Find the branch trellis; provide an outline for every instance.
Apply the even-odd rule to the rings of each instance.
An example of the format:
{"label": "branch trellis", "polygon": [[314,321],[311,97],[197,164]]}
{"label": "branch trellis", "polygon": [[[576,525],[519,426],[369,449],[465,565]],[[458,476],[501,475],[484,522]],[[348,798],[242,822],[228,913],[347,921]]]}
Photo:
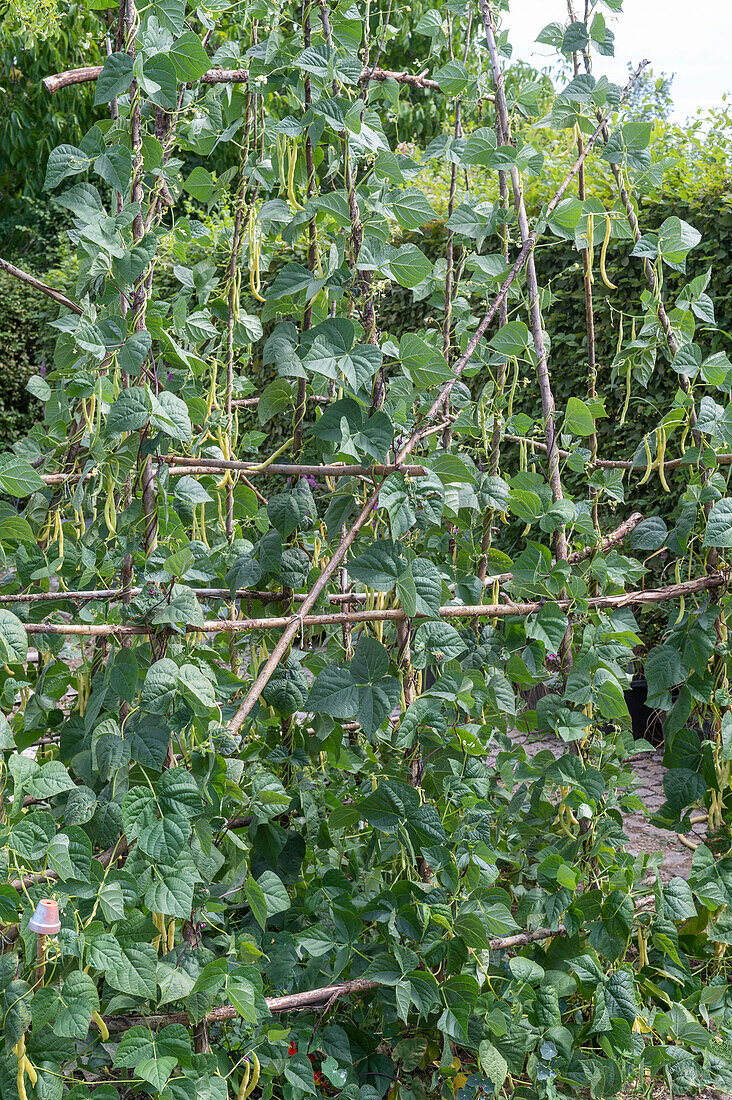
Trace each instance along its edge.
{"label": "branch trellis", "polygon": [[[315,1060],[263,1029],[271,1014],[331,1009],[358,995],[379,1018],[443,1036],[443,1067],[467,1049],[493,1090],[523,1078],[553,1081],[561,1058],[581,1089],[608,1059],[619,1073],[647,1071],[653,1058],[621,1041],[619,1021],[652,1044],[677,1033],[648,974],[666,965],[659,928],[705,914],[710,929],[729,899],[705,886],[714,858],[704,846],[688,886],[651,885],[617,840],[622,762],[632,748],[624,693],[643,641],[633,608],[669,611],[644,665],[650,700],[667,712],[673,768],[664,821],[683,835],[701,802],[711,841],[724,832],[730,777],[726,610],[732,506],[727,494],[729,361],[697,346],[694,318],[710,319],[709,279],[694,279],[667,305],[666,272],[680,272],[699,235],[677,217],[644,236],[632,190],[644,183],[651,129],[623,114],[645,61],[623,89],[592,75],[590,45],[608,53],[612,38],[595,4],[542,32],[573,70],[559,93],[542,88],[544,121],[568,157],[533,221],[524,198],[525,175],[543,170],[525,121],[538,90],[504,74],[505,43],[490,0],[425,15],[417,30],[430,45],[418,72],[386,67],[397,11],[349,13],[325,0],[280,12],[257,3],[216,20],[179,2],[121,0],[106,61],[46,77],[49,94],[93,83],[101,118],[79,147],[61,146],[50,155],[45,184],[70,217],[79,275],[72,295],[1,259],[0,268],[60,306],[54,369],[32,383],[46,420],[0,461],[0,486],[18,503],[0,514],[0,540],[8,569],[0,596],[0,649],[5,665],[3,840],[9,882],[0,892],[7,958],[4,1073],[19,1093],[77,1085],[88,1039],[120,1088],[169,1097],[202,1084],[247,1097],[263,1074],[297,1100],[325,1080],[343,1095],[377,1077],[325,1044]],[[582,252],[587,393],[557,410],[551,379],[551,293],[541,287],[535,252],[559,238]],[[631,388],[661,361],[680,383],[655,431],[636,440],[633,455],[598,457],[597,425],[610,387]],[[597,362],[594,299],[606,290],[610,242],[640,257],[648,284],[636,316],[621,319],[614,363]],[[617,518],[633,479],[683,488],[675,527],[636,511]],[[442,127],[421,157],[391,139],[405,97],[421,97]],[[438,217],[423,188],[426,164],[443,165],[449,184],[445,256],[429,256],[420,231]],[[536,982],[567,965],[564,997],[587,997],[594,1030],[575,1032],[561,1053],[559,993]],[[379,308],[385,284],[396,284],[425,307],[419,331],[385,332]],[[62,931],[37,965],[27,918],[49,889],[61,903]],[[567,753],[535,769],[506,739],[540,727],[566,743]],[[512,996],[531,1039],[520,1057],[510,1053],[496,1020]],[[492,741],[515,770],[484,765]],[[226,1041],[219,1061],[212,1054],[212,1033]],[[408,1056],[390,1062],[396,1081]],[[32,672],[27,638],[40,654]]]}

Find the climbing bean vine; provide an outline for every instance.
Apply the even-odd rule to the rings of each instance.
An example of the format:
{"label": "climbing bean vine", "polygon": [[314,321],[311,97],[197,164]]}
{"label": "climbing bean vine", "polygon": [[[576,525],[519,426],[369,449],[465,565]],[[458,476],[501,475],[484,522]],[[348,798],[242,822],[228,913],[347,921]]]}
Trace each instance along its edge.
{"label": "climbing bean vine", "polygon": [[[732,544],[730,360],[704,347],[715,318],[706,275],[665,296],[668,270],[681,275],[700,234],[676,215],[646,234],[635,213],[650,173],[650,125],[625,119],[626,89],[593,75],[593,55],[612,53],[614,0],[558,8],[540,40],[555,47],[567,73],[542,119],[531,86],[504,85],[512,19],[506,3],[452,0],[444,7],[309,2],[303,4],[93,0],[109,41],[105,64],[46,76],[48,95],[93,82],[99,118],[77,146],[61,145],[49,155],[44,184],[64,212],[78,260],[77,284],[62,294],[3,260],[3,270],[57,302],[55,359],[30,385],[45,418],[0,458],[2,851],[5,884],[0,886],[3,1098],[210,1100],[337,1095],[347,1100],[469,1100],[491,1093],[524,1097],[607,1096],[660,1079],[678,1093],[703,1084],[732,1088],[728,831],[731,747],[726,549]],[[653,819],[694,848],[688,880],[662,876],[659,855],[630,852],[623,817],[640,809],[629,758],[645,747],[634,743],[625,692],[641,671],[665,725],[665,803]],[[553,293],[541,284],[533,253],[569,244],[586,303],[574,335],[587,351],[587,388],[556,405],[549,325]],[[603,457],[597,435],[611,389],[632,395],[662,364],[671,379],[658,420],[622,459]],[[618,314],[615,359],[596,356],[595,299],[615,293],[615,250],[625,248],[647,282],[632,319]],[[526,142],[527,124],[573,132],[575,149],[560,185],[532,224],[523,199],[525,177],[542,174],[541,140]],[[395,110],[408,96],[433,97],[444,131],[419,153],[388,141]],[[421,236],[436,214],[415,180],[427,161],[443,166],[450,192],[445,256],[427,256]],[[384,326],[379,303],[392,285],[424,304],[419,327],[396,334]],[[632,509],[636,486],[669,492],[684,477],[673,523]],[[408,28],[425,62],[407,72],[382,68],[385,45]],[[61,929],[41,941],[28,923],[41,899],[59,903]],[[588,194],[587,178],[608,165],[617,190],[609,205]],[[497,201],[474,201],[474,182],[494,175]],[[643,634],[648,604],[665,618],[653,644]],[[705,842],[687,838],[694,819],[707,822]]]}

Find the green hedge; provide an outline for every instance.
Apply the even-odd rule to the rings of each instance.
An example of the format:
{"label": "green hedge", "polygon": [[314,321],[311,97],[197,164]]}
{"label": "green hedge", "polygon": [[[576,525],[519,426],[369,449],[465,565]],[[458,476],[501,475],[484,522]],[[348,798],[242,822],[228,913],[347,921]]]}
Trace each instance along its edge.
{"label": "green hedge", "polygon": [[[599,422],[599,452],[606,457],[626,456],[633,451],[643,432],[657,423],[655,409],[677,384],[677,377],[660,356],[647,390],[634,383],[629,421],[622,429],[618,423],[625,395],[624,383],[610,383],[610,370],[617,338],[612,311],[637,312],[645,283],[640,259],[631,258],[627,241],[609,250],[608,269],[619,290],[608,290],[597,275],[595,286],[596,329],[599,372],[598,389],[606,399],[608,418]],[[54,333],[47,324],[56,307],[0,272],[0,410],[6,438],[13,439],[30,424],[39,407],[24,389],[29,376],[39,370],[44,356],[50,361]],[[712,279],[709,291],[715,303],[719,330],[707,333],[703,341],[711,351],[723,348],[732,329],[732,210],[717,197],[695,206],[681,206],[677,203],[652,204],[642,211],[642,225],[648,230],[656,228],[673,213],[692,223],[702,234],[702,242],[689,256],[687,276],[673,275],[666,281],[665,296],[670,305],[683,282],[712,267]],[[548,315],[552,348],[553,382],[558,405],[563,407],[568,397],[584,391],[586,367],[586,341],[576,338],[578,315],[585,315],[581,271],[564,270],[580,257],[568,243],[565,249],[538,250],[537,258],[541,282],[551,287],[556,299]],[[384,330],[396,335],[420,327],[428,318],[437,319],[428,301],[414,301],[411,292],[391,283],[384,290],[378,313]],[[420,245],[434,258],[444,254],[445,228],[439,223],[428,229]],[[658,506],[658,483],[653,478],[636,499],[641,507]]]}
{"label": "green hedge", "polygon": [[25,389],[31,375],[42,372],[44,360],[51,366],[55,335],[48,323],[57,314],[57,307],[43,295],[27,287],[0,270],[0,421],[4,449],[24,434],[40,416],[40,405]]}
{"label": "green hedge", "polygon": [[[678,377],[661,354],[658,359],[647,389],[634,380],[627,424],[619,425],[625,394],[625,380],[610,380],[618,333],[617,316],[621,310],[626,314],[626,340],[630,315],[635,314],[640,325],[640,298],[646,286],[641,260],[630,256],[631,249],[628,241],[609,247],[608,274],[619,289],[610,291],[602,282],[596,254],[594,294],[599,394],[606,399],[607,419],[598,420],[598,446],[601,457],[629,457],[645,433],[657,425],[659,408],[665,408],[678,386]],[[644,231],[656,230],[668,216],[676,215],[698,228],[703,241],[689,255],[686,275],[672,273],[665,276],[664,299],[671,309],[682,286],[711,267],[712,277],[708,292],[714,301],[718,328],[705,331],[700,341],[708,353],[728,349],[732,327],[732,209],[716,195],[692,206],[669,201],[647,205],[639,214]],[[575,334],[583,332],[584,296],[581,267],[571,270],[572,263],[580,264],[580,256],[568,242],[565,248],[537,249],[537,264],[541,285],[550,287],[556,299],[546,313],[551,346],[552,381],[558,407],[561,411],[570,396],[586,392],[586,339]],[[429,301],[414,301],[411,292],[391,283],[385,291],[379,314],[383,328],[397,335],[437,319]],[[664,501],[677,499],[676,492],[666,499],[655,476],[644,486],[633,490],[633,504],[648,514],[665,513]],[[420,243],[433,259],[444,254],[445,226],[431,226]],[[532,406],[515,406],[539,419],[540,409],[537,398]]]}

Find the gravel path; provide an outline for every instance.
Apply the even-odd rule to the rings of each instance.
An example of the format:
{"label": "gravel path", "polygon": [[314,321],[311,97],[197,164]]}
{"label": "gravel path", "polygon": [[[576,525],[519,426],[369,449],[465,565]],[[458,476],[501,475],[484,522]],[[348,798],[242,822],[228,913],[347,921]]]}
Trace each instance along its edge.
{"label": "gravel path", "polygon": [[[665,880],[678,876],[686,878],[689,872],[693,855],[692,851],[682,844],[676,832],[655,828],[644,813],[638,812],[626,816],[625,829],[630,841],[630,850],[636,854],[654,852],[661,850],[664,856],[660,876]],[[641,784],[636,793],[641,798],[649,813],[655,813],[666,800],[662,784],[665,770],[662,763],[663,749],[648,753],[632,763],[632,767]],[[689,839],[697,842],[704,841],[706,828],[704,824],[696,824],[688,835]]]}
{"label": "gravel path", "polygon": [[[688,878],[693,852],[682,843],[675,832],[657,828],[649,822],[649,815],[657,811],[666,800],[663,790],[663,778],[665,770],[662,763],[663,749],[641,754],[630,765],[640,783],[636,793],[643,802],[648,812],[637,812],[626,815],[624,827],[630,841],[629,850],[635,854],[662,852],[663,860],[660,870],[661,877],[665,882],[674,877]],[[566,750],[566,746],[554,739],[527,739],[525,734],[515,733],[514,740],[523,746],[529,758],[548,748],[556,757]],[[689,838],[696,842],[704,840],[705,830],[704,823],[693,827]],[[489,762],[493,762],[496,754],[490,754]]]}

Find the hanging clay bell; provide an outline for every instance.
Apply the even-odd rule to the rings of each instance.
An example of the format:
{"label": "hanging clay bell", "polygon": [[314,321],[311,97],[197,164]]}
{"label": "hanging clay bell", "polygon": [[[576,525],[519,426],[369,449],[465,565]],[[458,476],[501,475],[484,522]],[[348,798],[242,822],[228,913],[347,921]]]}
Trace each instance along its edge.
{"label": "hanging clay bell", "polygon": [[29,930],[42,935],[53,935],[59,932],[61,927],[58,902],[53,899],[46,899],[38,902],[35,912],[29,921]]}

